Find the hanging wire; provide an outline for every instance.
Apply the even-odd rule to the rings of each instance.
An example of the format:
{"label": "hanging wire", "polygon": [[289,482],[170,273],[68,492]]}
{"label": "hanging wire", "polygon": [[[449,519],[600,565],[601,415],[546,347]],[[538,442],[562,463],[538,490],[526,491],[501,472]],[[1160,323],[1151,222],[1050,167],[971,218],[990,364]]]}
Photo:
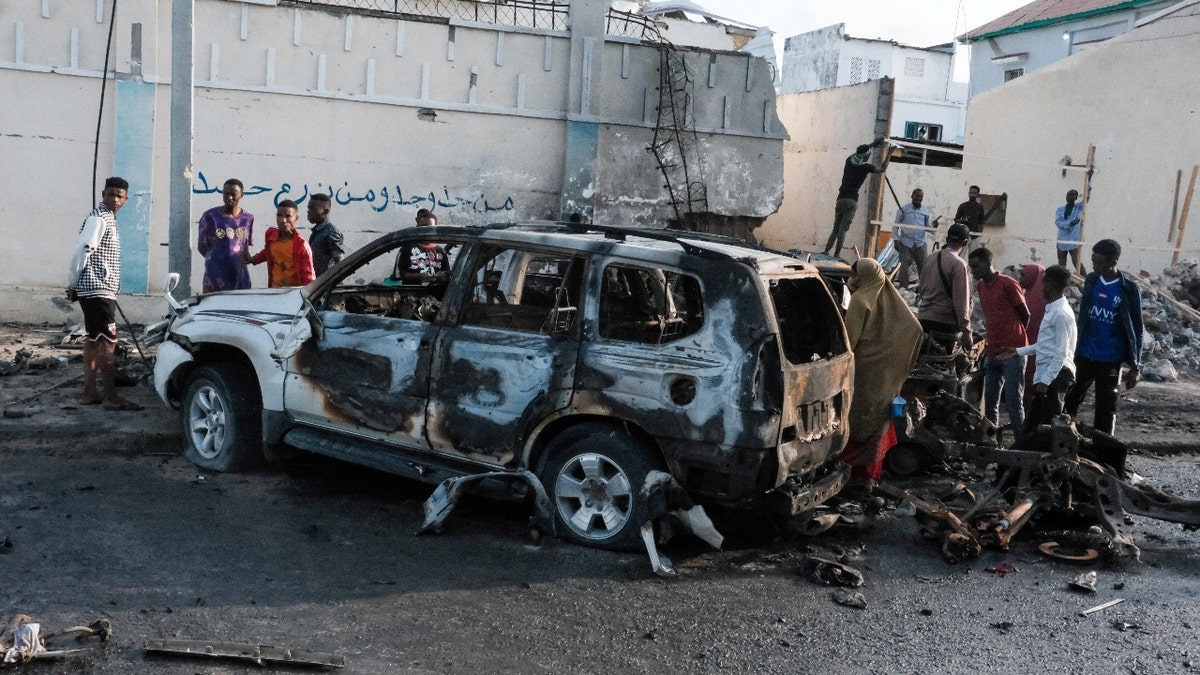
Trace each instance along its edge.
{"label": "hanging wire", "polygon": [[113,0],[112,9],[110,13],[109,26],[102,79],[101,93],[97,118],[96,133],[94,145],[92,187],[93,191],[92,206],[98,203],[96,189],[98,178],[98,158],[107,80],[108,76],[110,58],[117,5],[117,0]]}

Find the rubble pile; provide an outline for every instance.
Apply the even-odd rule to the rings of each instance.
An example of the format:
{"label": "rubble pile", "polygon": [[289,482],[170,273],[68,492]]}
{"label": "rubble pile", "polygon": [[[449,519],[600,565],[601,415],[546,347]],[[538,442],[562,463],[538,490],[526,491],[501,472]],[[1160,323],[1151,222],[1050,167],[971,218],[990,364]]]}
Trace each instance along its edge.
{"label": "rubble pile", "polygon": [[1143,361],[1143,376],[1152,381],[1173,381],[1181,375],[1200,375],[1200,345],[1197,341],[1197,328],[1200,328],[1200,314],[1194,310],[1200,303],[1200,260],[1190,259],[1165,268],[1159,277],[1150,276],[1144,272],[1138,280],[1142,288],[1143,317],[1145,326]]}

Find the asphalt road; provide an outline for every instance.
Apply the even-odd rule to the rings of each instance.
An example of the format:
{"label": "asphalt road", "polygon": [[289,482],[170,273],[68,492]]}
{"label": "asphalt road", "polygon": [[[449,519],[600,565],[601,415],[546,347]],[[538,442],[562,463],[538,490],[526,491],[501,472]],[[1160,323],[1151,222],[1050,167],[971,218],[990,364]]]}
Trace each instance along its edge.
{"label": "asphalt road", "polygon": [[[888,511],[868,529],[833,531],[812,539],[767,537],[750,517],[720,521],[730,540],[721,552],[690,538],[665,545],[681,574],[672,580],[652,576],[645,555],[609,553],[528,537],[528,506],[468,498],[438,535],[416,535],[429,487],[319,457],[245,475],[200,473],[182,457],[173,414],[142,389],[130,393],[150,406],[142,413],[106,413],[73,405],[74,388],[66,385],[19,404],[16,391],[36,393],[72,376],[68,367],[0,382],[6,408],[28,416],[0,418],[0,581],[3,616],[24,612],[52,631],[106,617],[115,628],[112,640],[96,651],[23,667],[31,672],[126,673],[262,673],[264,668],[240,661],[153,655],[143,649],[152,639],[181,638],[242,642],[337,653],[351,673],[611,672],[882,673],[1179,673],[1200,663],[1200,534],[1141,517],[1134,520],[1143,561],[1078,567],[1041,556],[1030,539],[959,565],[947,564],[904,511]],[[1180,419],[1196,409],[1195,385],[1160,385],[1138,389],[1121,405],[1159,453],[1137,453],[1129,462],[1138,473],[1185,496],[1200,497],[1195,455],[1184,454],[1195,435]],[[818,584],[803,572],[807,553],[843,557],[863,572],[865,610],[841,606],[832,598],[839,589]],[[1096,594],[1071,591],[1067,583],[1088,568],[1099,573]],[[1082,618],[1079,611],[1116,598],[1124,602]],[[294,666],[270,666],[267,672],[302,672]],[[1003,576],[986,570],[1008,565],[1016,570]]]}

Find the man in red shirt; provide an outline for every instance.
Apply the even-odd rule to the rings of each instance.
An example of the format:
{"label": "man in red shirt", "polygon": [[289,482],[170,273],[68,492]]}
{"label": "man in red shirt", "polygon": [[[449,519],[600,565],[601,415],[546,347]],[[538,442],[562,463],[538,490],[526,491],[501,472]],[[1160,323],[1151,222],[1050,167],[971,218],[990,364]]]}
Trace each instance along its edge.
{"label": "man in red shirt", "polygon": [[976,282],[976,289],[984,316],[987,342],[984,353],[984,373],[985,381],[984,414],[992,422],[998,425],[1000,396],[1003,390],[1014,435],[1018,434],[1024,422],[1023,397],[1025,357],[1015,354],[1016,348],[1028,346],[1027,328],[1030,315],[1020,284],[1014,278],[998,273],[993,266],[993,254],[989,249],[982,247],[970,252],[967,263]]}

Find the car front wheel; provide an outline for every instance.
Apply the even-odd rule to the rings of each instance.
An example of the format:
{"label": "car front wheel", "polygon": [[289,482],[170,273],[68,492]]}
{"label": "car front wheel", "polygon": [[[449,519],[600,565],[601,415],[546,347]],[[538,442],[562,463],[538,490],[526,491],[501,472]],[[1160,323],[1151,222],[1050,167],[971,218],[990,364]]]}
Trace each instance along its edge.
{"label": "car front wheel", "polygon": [[245,369],[231,364],[211,364],[199,368],[189,377],[181,409],[181,419],[186,446],[185,455],[191,462],[207,470],[225,472],[248,469],[259,463],[263,457],[261,434],[261,405],[257,384]]}
{"label": "car front wheel", "polygon": [[639,530],[646,517],[646,504],[639,494],[647,474],[658,467],[648,449],[640,442],[620,430],[602,425],[585,425],[559,436],[547,449],[547,461],[539,476],[553,504],[559,534],[565,539],[588,546],[618,550],[632,550],[641,544]]}

